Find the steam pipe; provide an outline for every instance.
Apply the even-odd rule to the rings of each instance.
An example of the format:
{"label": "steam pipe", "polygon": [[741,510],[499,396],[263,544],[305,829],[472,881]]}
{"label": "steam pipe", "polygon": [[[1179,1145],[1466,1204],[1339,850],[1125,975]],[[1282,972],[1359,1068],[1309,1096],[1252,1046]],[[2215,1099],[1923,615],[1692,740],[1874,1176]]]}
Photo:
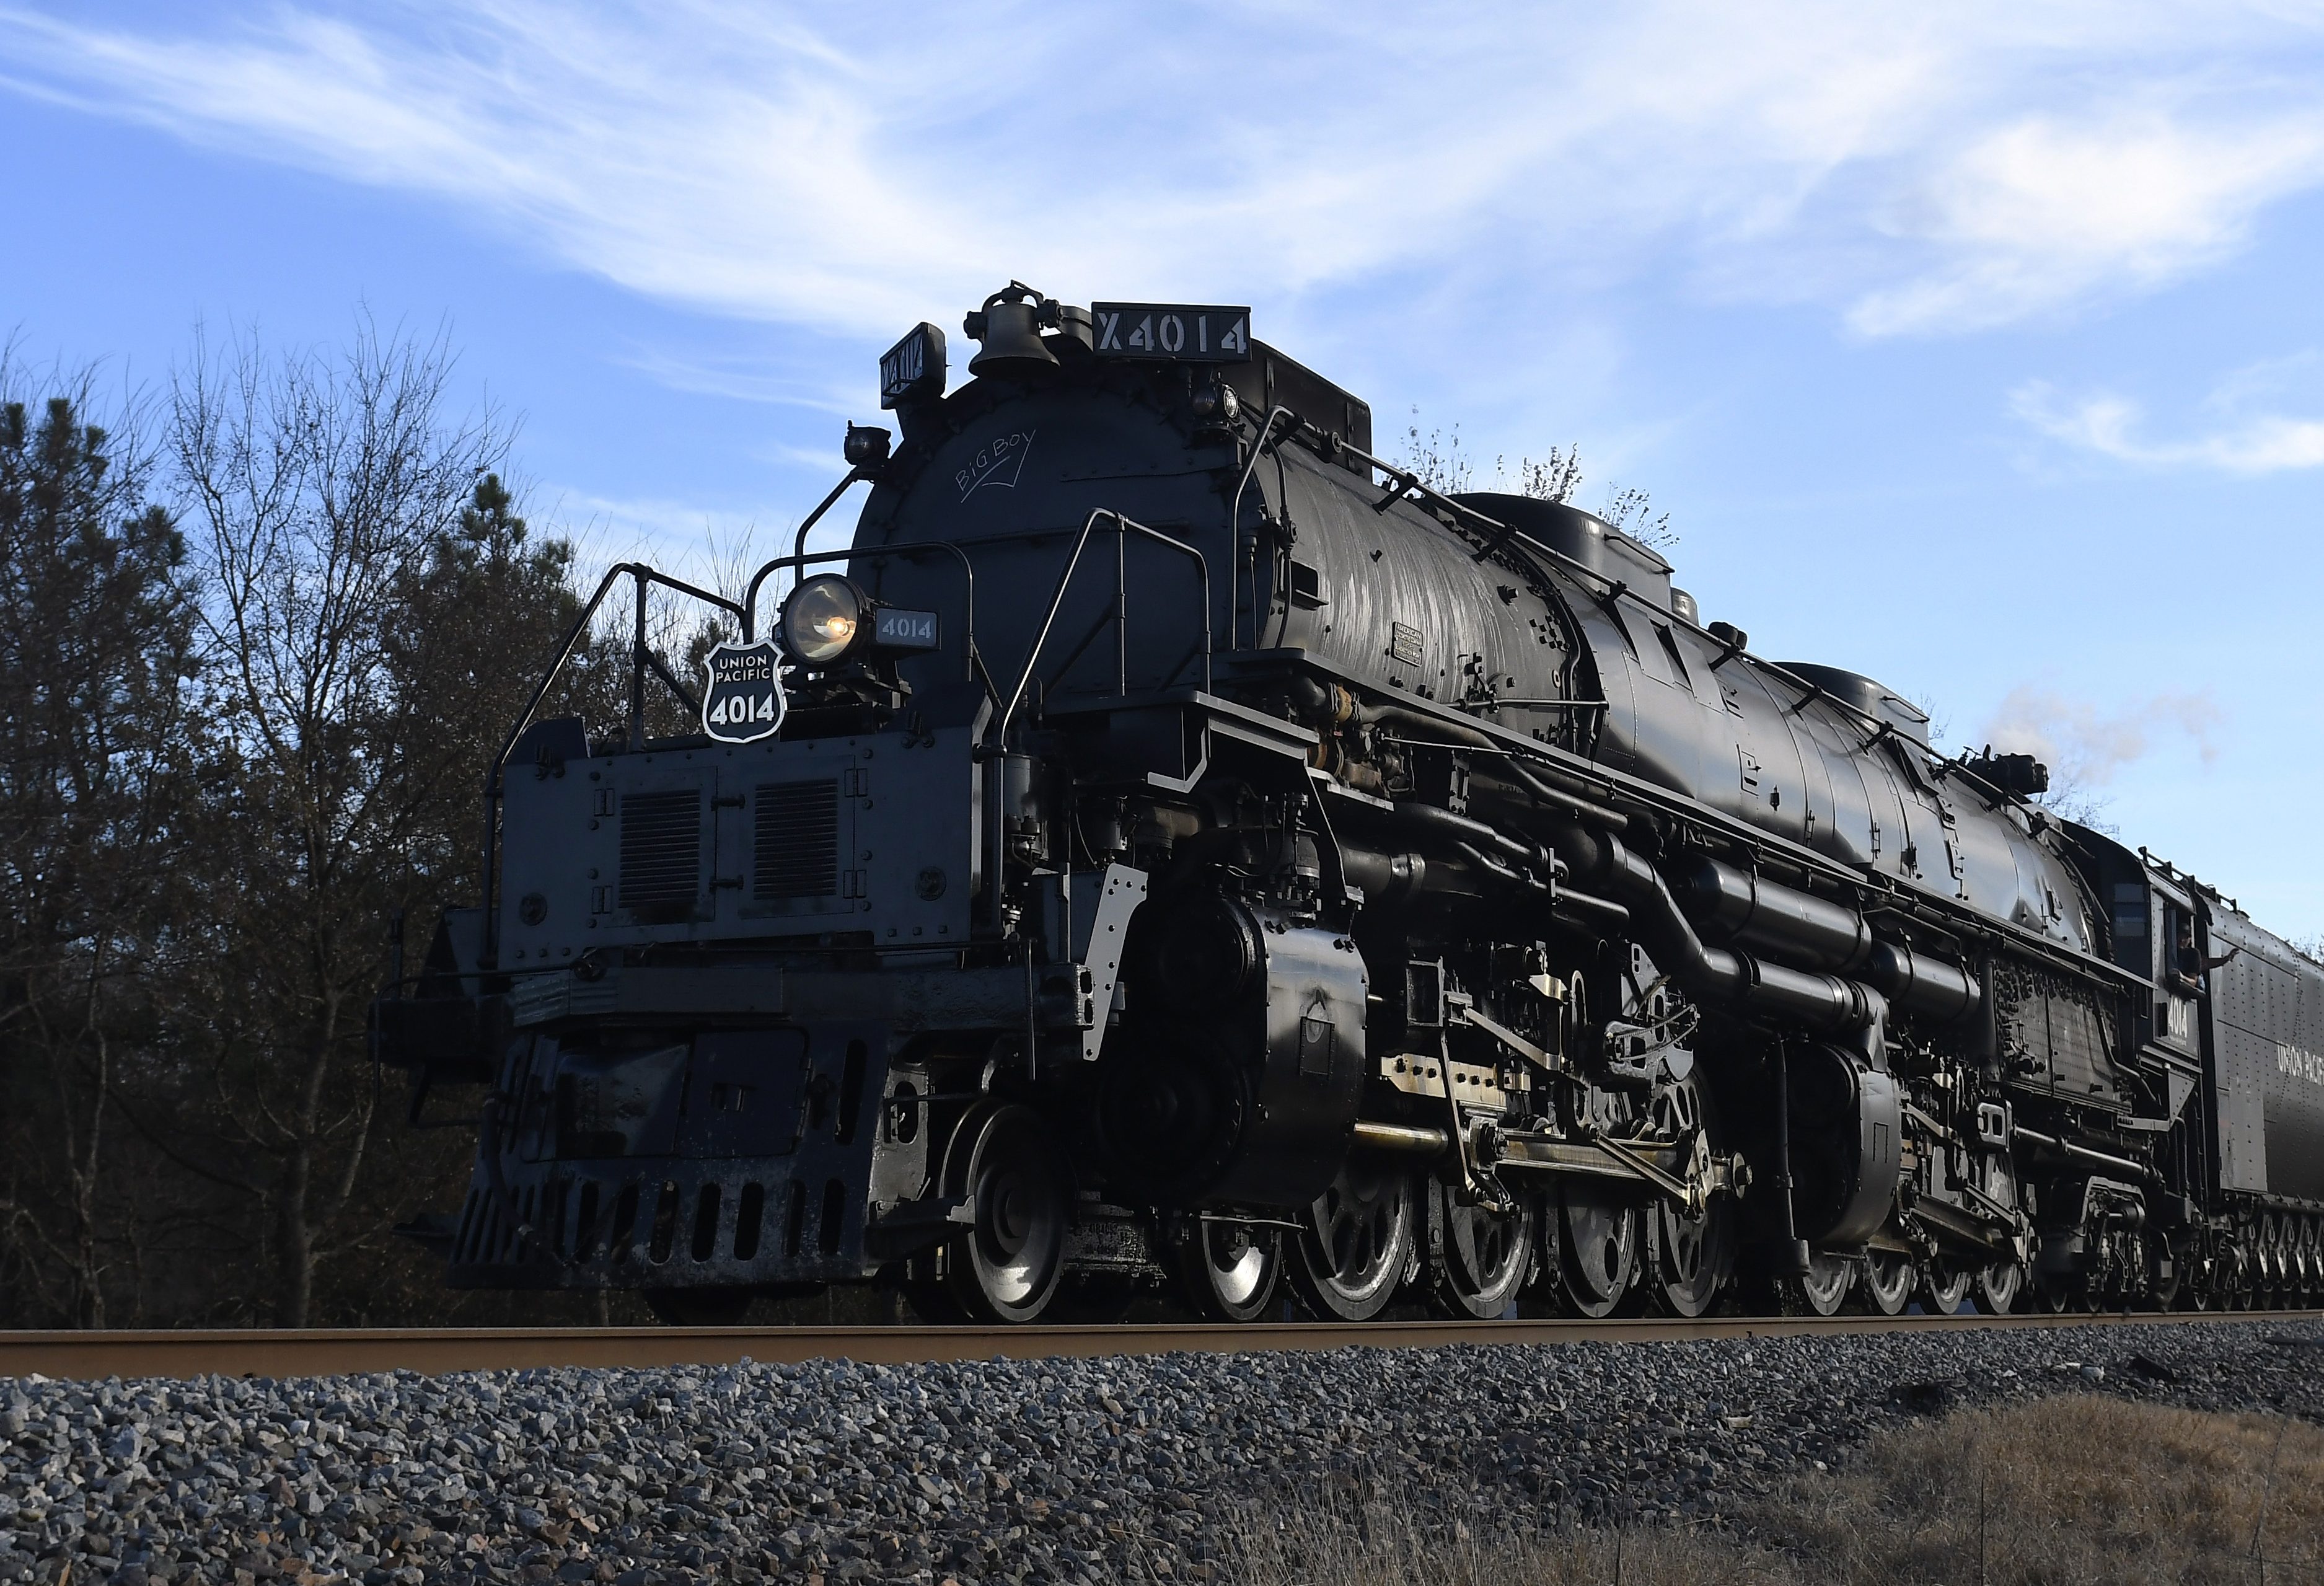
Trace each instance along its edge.
{"label": "steam pipe", "polygon": [[1388,853],[1342,844],[1340,852],[1345,879],[1364,892],[1367,905],[1386,907],[1408,901],[1425,892],[1430,868],[1425,856],[1409,853]]}
{"label": "steam pipe", "polygon": [[1305,718],[1332,728],[1352,723],[1363,725],[1388,725],[1436,735],[1445,747],[1466,747],[1499,751],[1504,748],[1480,731],[1397,705],[1366,704],[1346,687],[1302,675],[1293,682],[1293,706]]}
{"label": "steam pipe", "polygon": [[1704,854],[1677,866],[1676,889],[1701,926],[1719,939],[1766,950],[1788,961],[1812,968],[1861,975],[1896,1006],[1950,1024],[1979,1009],[1984,992],[1977,978],[1963,968],[1876,938],[1869,924],[1854,909],[1755,875]]}
{"label": "steam pipe", "polygon": [[1395,805],[1399,817],[1418,824],[1457,843],[1475,844],[1492,849],[1521,862],[1535,863],[1540,857],[1533,847],[1510,838],[1493,826],[1423,802],[1406,800]]}
{"label": "steam pipe", "polygon": [[1672,866],[1672,881],[1675,893],[1702,928],[1719,938],[1748,945],[1788,949],[1785,956],[1813,968],[1846,972],[1860,969],[1874,951],[1874,935],[1860,915],[1842,906],[1763,879],[1702,853]]}
{"label": "steam pipe", "polygon": [[1628,816],[1599,800],[1591,790],[1571,786],[1554,768],[1520,760],[1507,745],[1475,728],[1446,721],[1402,705],[1365,704],[1345,687],[1304,676],[1295,680],[1292,704],[1295,711],[1310,723],[1329,730],[1348,724],[1392,727],[1431,736],[1431,741],[1449,748],[1470,748],[1496,755],[1495,771],[1507,773],[1535,796],[1581,818],[1618,832],[1627,827]]}
{"label": "steam pipe", "polygon": [[2062,1156],[2070,1161],[2084,1166],[2102,1168],[2150,1184],[2161,1182],[2152,1168],[2130,1159],[2111,1155],[2019,1126],[2014,1131],[2015,1138],[2039,1148]]}
{"label": "steam pipe", "polygon": [[1876,945],[1864,967],[1868,978],[1900,1006],[1945,1023],[1953,1023],[1976,1012],[1984,1005],[1983,987],[1967,970],[1884,941]]}
{"label": "steam pipe", "polygon": [[1452,1142],[1445,1129],[1390,1124],[1359,1120],[1353,1126],[1352,1147],[1414,1155],[1438,1156],[1449,1149]]}
{"label": "steam pipe", "polygon": [[1611,834],[1585,833],[1576,828],[1560,837],[1557,846],[1580,878],[1600,881],[1631,908],[1633,924],[1657,964],[1698,1000],[1786,1016],[1819,1031],[1877,1030],[1885,1020],[1886,1003],[1877,991],[1837,975],[1804,973],[1706,944],[1677,905],[1660,872]]}
{"label": "steam pipe", "polygon": [[1631,927],[1631,911],[1621,904],[1561,886],[1557,891],[1555,902],[1559,910],[1577,912],[1596,917],[1604,931],[1618,933],[1627,932]]}
{"label": "steam pipe", "polygon": [[1532,793],[1547,802],[1572,810],[1576,819],[1587,820],[1618,833],[1627,829],[1628,816],[1594,798],[1590,792],[1565,785],[1567,780],[1545,768],[1510,757],[1502,766]]}

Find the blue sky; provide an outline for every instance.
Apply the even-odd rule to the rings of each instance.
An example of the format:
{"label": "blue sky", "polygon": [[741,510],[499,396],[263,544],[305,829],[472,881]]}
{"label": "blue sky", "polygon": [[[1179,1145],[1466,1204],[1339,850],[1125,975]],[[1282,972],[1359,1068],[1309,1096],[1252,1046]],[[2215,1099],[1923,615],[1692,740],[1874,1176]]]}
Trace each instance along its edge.
{"label": "blue sky", "polygon": [[2324,5],[1878,4],[954,5],[602,5],[0,4],[0,327],[23,355],[161,380],[199,319],[296,345],[343,339],[360,305],[383,322],[449,333],[462,351],[463,395],[522,419],[518,451],[537,518],[582,535],[591,552],[700,562],[706,544],[770,543],[836,477],[842,420],[876,418],[875,354],[920,318],[946,325],[1012,275],[1059,296],[1251,302],[1257,333],[1368,397],[1384,431],[1454,426],[1480,466],[1579,444],[1593,505],[1613,484],[1645,487],[1672,517],[1681,581],[1770,656],[1851,666],[1935,703],[1954,740],[2032,748],[2076,771],[2125,835],[2205,875],[2287,934],[2324,934],[2324,694],[2316,643],[2324,577]]}

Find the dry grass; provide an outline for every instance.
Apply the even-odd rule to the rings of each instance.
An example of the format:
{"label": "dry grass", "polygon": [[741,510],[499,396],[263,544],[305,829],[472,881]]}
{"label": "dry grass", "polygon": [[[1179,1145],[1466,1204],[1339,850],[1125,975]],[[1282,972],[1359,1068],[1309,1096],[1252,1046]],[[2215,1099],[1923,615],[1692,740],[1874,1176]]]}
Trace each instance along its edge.
{"label": "dry grass", "polygon": [[1992,1411],[1968,1411],[1882,1435],[1850,1461],[1848,1473],[1803,1479],[1734,1517],[1740,1533],[1644,1526],[1626,1532],[1531,1529],[1517,1513],[1450,1515],[1441,1503],[1368,1506],[1361,1513],[1305,1511],[1259,1535],[1225,1575],[1259,1586],[1682,1586],[1729,1581],[1784,1586],[1912,1582],[2039,1586],[2152,1582],[2245,1586],[2324,1581],[2324,1430],[2279,1418],[2207,1415],[2096,1397],[2069,1397]]}

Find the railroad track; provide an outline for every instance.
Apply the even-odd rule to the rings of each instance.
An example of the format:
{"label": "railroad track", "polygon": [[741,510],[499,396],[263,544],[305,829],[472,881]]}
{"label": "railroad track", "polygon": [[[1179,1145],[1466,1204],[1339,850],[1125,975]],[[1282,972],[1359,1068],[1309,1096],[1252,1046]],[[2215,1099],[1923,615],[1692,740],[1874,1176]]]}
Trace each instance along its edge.
{"label": "railroad track", "polygon": [[545,1367],[641,1368],[756,1361],[794,1363],[820,1359],[883,1363],[1154,1354],[1176,1351],[1239,1352],[1485,1344],[1539,1345],[2006,1328],[2080,1327],[2219,1323],[2273,1325],[2324,1317],[2314,1311],[1923,1317],[1874,1316],[1455,1322],[991,1327],[813,1327],[117,1331],[0,1332],[0,1379],[36,1374],[54,1378],[234,1376],[279,1378],[402,1370],[426,1374]]}

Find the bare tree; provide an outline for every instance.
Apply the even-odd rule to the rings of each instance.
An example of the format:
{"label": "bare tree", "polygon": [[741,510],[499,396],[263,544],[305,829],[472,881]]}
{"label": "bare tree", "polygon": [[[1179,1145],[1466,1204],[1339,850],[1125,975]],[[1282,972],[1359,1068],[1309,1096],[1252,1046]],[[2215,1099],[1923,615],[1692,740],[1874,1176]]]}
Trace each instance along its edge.
{"label": "bare tree", "polygon": [[506,438],[493,417],[447,417],[447,343],[381,333],[366,321],[344,353],[270,355],[252,336],[217,352],[203,340],[172,385],[169,444],[183,515],[209,590],[202,611],[226,797],[211,810],[213,910],[222,939],[184,1022],[206,1036],[203,1096],[210,1139],[192,1142],[148,1128],[180,1163],[259,1209],[266,1311],[282,1326],[309,1322],[322,1244],[353,1196],[375,1124],[374,1087],[356,1069],[367,1002],[381,975],[383,920],[438,789],[471,745],[417,741],[395,659],[415,616],[416,575],[458,530],[481,478],[502,463]]}
{"label": "bare tree", "polygon": [[1470,490],[1474,468],[1462,448],[1457,422],[1449,432],[1434,427],[1423,436],[1416,405],[1405,438],[1403,465],[1424,485],[1447,495]]}
{"label": "bare tree", "polygon": [[[1521,457],[1517,473],[1520,492],[1530,498],[1563,503],[1569,502],[1579,488],[1582,478],[1577,448],[1552,447],[1546,460],[1539,462]],[[1497,459],[1497,476],[1501,471],[1501,459]]]}
{"label": "bare tree", "polygon": [[[1401,465],[1425,486],[1451,495],[1471,489],[1475,470],[1462,446],[1457,423],[1449,431],[1432,426],[1424,435],[1416,406],[1405,437]],[[1584,480],[1578,447],[1551,447],[1545,460],[1520,457],[1512,481],[1505,455],[1494,460],[1494,478],[1497,490],[1514,483],[1518,493],[1533,499],[1572,503]],[[1635,487],[1609,486],[1609,494],[1594,514],[1610,526],[1651,548],[1666,548],[1679,541],[1667,512],[1655,512],[1647,492]]]}
{"label": "bare tree", "polygon": [[1640,488],[1611,486],[1607,499],[1597,513],[1606,522],[1644,544],[1658,549],[1675,545],[1680,538],[1670,525],[1669,512],[1654,512],[1649,494]]}

